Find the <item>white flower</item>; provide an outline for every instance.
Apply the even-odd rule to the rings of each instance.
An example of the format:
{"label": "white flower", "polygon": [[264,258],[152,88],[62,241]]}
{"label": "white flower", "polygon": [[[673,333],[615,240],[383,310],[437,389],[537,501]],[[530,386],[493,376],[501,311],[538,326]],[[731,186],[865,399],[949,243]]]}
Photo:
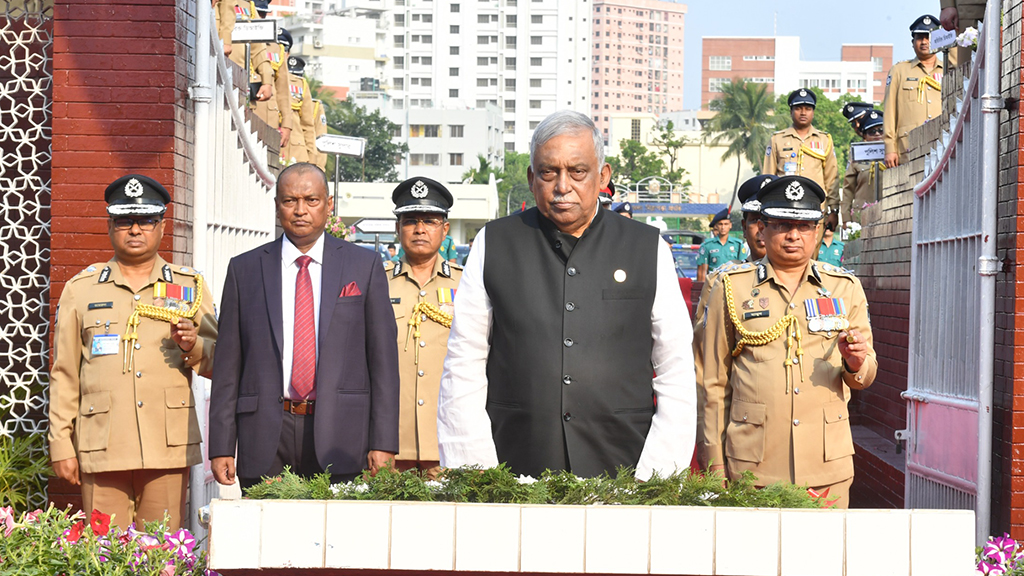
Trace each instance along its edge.
{"label": "white flower", "polygon": [[425,486],[433,490],[436,490],[444,487],[443,483],[436,480],[428,480],[424,482]]}
{"label": "white flower", "polygon": [[353,490],[357,493],[364,493],[368,491],[370,487],[366,484],[359,484],[354,486]]}
{"label": "white flower", "polygon": [[964,32],[957,37],[956,44],[961,47],[969,48],[977,48],[978,32],[974,27],[967,27]]}
{"label": "white flower", "polygon": [[518,482],[521,484],[525,484],[527,485],[535,483],[537,480],[531,476],[525,475],[520,475],[518,478]]}
{"label": "white flower", "polygon": [[342,485],[340,484],[336,484],[329,487],[332,493],[336,496],[340,494],[342,490]]}
{"label": "white flower", "polygon": [[700,499],[706,501],[717,499],[720,494],[712,492],[708,491],[700,495]]}

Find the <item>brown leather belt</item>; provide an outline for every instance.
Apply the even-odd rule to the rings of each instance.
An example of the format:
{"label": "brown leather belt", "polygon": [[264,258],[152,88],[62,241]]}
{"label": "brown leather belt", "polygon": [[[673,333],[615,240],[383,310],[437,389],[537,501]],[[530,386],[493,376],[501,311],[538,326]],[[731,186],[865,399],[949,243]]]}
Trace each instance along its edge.
{"label": "brown leather belt", "polygon": [[315,400],[309,400],[298,402],[287,399],[283,399],[282,402],[284,411],[297,415],[314,415],[314,410]]}

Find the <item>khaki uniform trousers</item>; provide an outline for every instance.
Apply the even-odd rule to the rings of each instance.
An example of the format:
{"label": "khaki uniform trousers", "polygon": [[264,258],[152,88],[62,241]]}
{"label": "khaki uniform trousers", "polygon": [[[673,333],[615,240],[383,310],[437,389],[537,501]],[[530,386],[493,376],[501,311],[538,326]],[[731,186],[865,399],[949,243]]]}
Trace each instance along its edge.
{"label": "khaki uniform trousers", "polygon": [[186,515],[186,494],[189,478],[189,467],[174,469],[145,469],[81,474],[83,505],[84,512],[89,515],[93,509],[113,516],[111,524],[126,529],[134,522],[140,531],[146,522],[163,520],[165,511],[169,517],[168,530],[173,532],[181,527]]}

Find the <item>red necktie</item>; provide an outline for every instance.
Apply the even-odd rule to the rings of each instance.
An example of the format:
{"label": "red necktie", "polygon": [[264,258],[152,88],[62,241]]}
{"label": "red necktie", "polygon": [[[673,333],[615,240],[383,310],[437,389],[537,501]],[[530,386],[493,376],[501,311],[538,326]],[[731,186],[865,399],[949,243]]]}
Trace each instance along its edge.
{"label": "red necktie", "polygon": [[308,266],[313,261],[311,257],[304,255],[298,258],[299,271],[296,279],[294,321],[293,351],[291,385],[301,399],[305,400],[314,391],[316,367],[316,342],[313,291]]}

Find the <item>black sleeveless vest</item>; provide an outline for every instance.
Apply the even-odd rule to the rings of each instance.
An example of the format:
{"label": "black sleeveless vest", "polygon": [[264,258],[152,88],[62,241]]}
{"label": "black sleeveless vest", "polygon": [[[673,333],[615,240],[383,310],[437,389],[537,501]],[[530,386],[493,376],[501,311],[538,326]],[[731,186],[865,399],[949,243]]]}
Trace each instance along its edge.
{"label": "black sleeveless vest", "polygon": [[499,462],[506,462],[515,473],[537,476],[546,469],[571,471],[584,478],[614,472],[616,467],[637,465],[653,416],[651,313],[655,296],[659,234],[655,228],[601,209],[579,240],[560,232],[534,208],[490,223],[486,227],[484,283],[494,311],[487,365],[488,389],[487,407]]}

